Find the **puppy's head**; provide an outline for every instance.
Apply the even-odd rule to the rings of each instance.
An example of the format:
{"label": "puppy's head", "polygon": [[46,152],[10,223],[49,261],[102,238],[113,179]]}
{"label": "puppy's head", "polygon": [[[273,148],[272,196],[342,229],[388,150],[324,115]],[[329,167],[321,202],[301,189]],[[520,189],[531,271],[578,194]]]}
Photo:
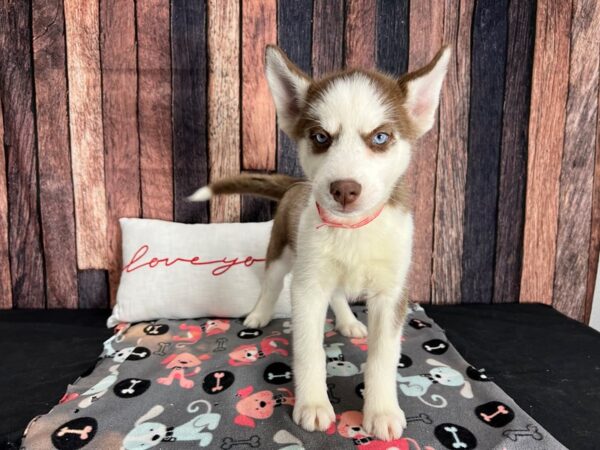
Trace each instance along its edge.
{"label": "puppy's head", "polygon": [[411,144],[432,127],[439,100],[439,95],[450,57],[450,50],[444,47],[427,66],[396,79],[377,72],[353,70],[331,75],[320,80],[312,80],[292,63],[278,47],[268,46],[266,53],[266,74],[276,107],[281,128],[297,143],[300,163],[306,175],[313,183],[313,193],[318,204],[329,214],[342,218],[363,216],[376,210],[388,200],[398,180],[408,168]]}

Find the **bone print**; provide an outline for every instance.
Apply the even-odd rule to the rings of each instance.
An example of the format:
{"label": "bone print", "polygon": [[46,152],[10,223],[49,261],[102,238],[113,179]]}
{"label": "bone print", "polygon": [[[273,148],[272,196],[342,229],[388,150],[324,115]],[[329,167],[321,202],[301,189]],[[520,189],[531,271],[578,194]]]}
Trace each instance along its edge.
{"label": "bone print", "polygon": [[132,351],[130,354],[130,356],[136,356],[140,357],[140,359],[144,358],[148,356],[148,352],[144,350],[143,350],[139,353]]}
{"label": "bone print", "polygon": [[280,378],[291,379],[292,375],[292,372],[289,371],[285,372],[285,373],[277,375],[272,373],[268,373],[267,376],[268,380],[273,380],[277,378]]}
{"label": "bone print", "polygon": [[121,390],[121,393],[124,394],[134,394],[135,392],[134,387],[143,381],[139,380],[132,379],[131,381],[130,379],[130,386],[126,388]]}
{"label": "bone print", "polygon": [[170,348],[172,345],[172,343],[164,342],[160,342],[159,344],[158,342],[159,348],[158,350],[153,353],[160,356],[166,356],[167,352]]}
{"label": "bone print", "polygon": [[243,330],[238,333],[239,338],[240,337],[244,337],[243,338],[250,336],[248,337],[257,337],[261,335],[262,333],[258,330],[249,331]]}
{"label": "bone print", "polygon": [[222,390],[223,388],[223,386],[219,383],[221,383],[221,379],[226,375],[222,372],[218,372],[213,375],[216,380],[216,384],[211,390],[212,392],[216,392]]}
{"label": "bone print", "polygon": [[261,442],[259,436],[253,434],[250,438],[242,440],[236,440],[230,437],[225,437],[222,442],[221,449],[225,450],[229,450],[235,446],[239,446],[248,445],[252,448],[258,448]]}
{"label": "bone print", "polygon": [[428,351],[440,350],[445,348],[446,346],[445,344],[441,343],[436,346],[434,346],[424,345],[424,348]]}
{"label": "bone print", "polygon": [[420,413],[419,415],[415,416],[407,417],[406,419],[407,423],[414,422],[423,422],[426,424],[432,424],[433,422],[431,418],[428,414],[424,413]]}
{"label": "bone print", "polygon": [[536,440],[542,440],[543,438],[542,434],[538,432],[538,427],[532,424],[528,424],[524,430],[506,430],[502,435],[515,442],[521,437],[530,437]]}
{"label": "bone print", "polygon": [[216,342],[217,346],[213,349],[213,352],[218,352],[227,350],[225,345],[228,340],[228,339],[224,337],[221,337],[216,340]]}
{"label": "bone print", "polygon": [[81,440],[87,440],[89,436],[89,432],[90,434],[93,430],[93,427],[88,425],[89,426],[86,426],[82,429],[72,429],[67,427],[63,427],[57,434],[57,436],[61,437],[67,434],[77,434]]}
{"label": "bone print", "polygon": [[503,405],[499,405],[495,413],[488,415],[484,413],[480,413],[480,415],[484,421],[489,422],[495,417],[499,414],[509,414],[510,411],[506,409]]}
{"label": "bone print", "polygon": [[282,332],[285,334],[290,334],[292,330],[292,328],[291,321],[287,320],[282,323],[283,327]]}
{"label": "bone print", "polygon": [[467,448],[467,444],[461,441],[458,436],[458,429],[455,427],[451,426],[447,426],[443,428],[445,429],[444,430],[449,433],[453,435],[454,443],[452,443],[452,447],[455,448]]}

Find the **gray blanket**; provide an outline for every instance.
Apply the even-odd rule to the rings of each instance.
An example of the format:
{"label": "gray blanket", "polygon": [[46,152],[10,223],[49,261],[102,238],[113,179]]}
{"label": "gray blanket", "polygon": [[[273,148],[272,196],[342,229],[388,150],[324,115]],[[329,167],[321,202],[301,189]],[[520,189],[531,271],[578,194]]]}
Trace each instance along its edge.
{"label": "gray blanket", "polygon": [[[304,431],[292,422],[291,413],[294,403],[290,324],[287,320],[276,320],[263,330],[245,328],[239,320],[200,319],[196,320],[161,320],[117,327],[117,333],[104,344],[104,350],[95,367],[70,386],[58,405],[47,414],[33,419],[24,436],[23,449],[152,449],[215,448],[239,450],[254,448],[295,450],[302,449],[465,449],[560,449],[565,448],[521,409],[487,377],[484,369],[469,366],[448,342],[444,332],[417,306],[413,304],[404,329],[402,353],[397,374],[399,402],[408,417],[408,426],[402,438],[392,442],[383,442],[370,437],[362,428],[363,365],[366,359],[366,339],[348,339],[336,333],[330,318],[325,327],[329,395],[338,419],[326,433]],[[353,306],[356,316],[366,323],[364,306]]]}

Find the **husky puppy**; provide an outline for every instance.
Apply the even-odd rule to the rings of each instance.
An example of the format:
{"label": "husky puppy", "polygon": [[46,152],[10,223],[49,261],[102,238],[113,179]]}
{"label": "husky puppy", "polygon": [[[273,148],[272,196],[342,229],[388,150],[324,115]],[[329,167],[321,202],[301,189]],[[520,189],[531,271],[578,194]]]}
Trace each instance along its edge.
{"label": "husky puppy", "polygon": [[351,312],[347,299],[366,298],[368,310],[368,357],[365,369],[364,413],[363,426],[366,432],[384,440],[398,439],[407,425],[396,395],[396,369],[400,354],[401,334],[407,308],[405,282],[411,259],[413,220],[403,193],[403,177],[409,164],[412,144],[433,126],[442,85],[450,57],[449,48],[442,48],[429,64],[398,79],[374,71],[346,70],[314,81],[293,64],[279,48],[270,45],[266,51],[266,74],[277,112],[280,126],[296,143],[299,159],[307,180],[280,175],[242,175],[217,181],[196,191],[189,199],[203,202],[214,195],[239,193],[265,196],[279,201],[268,249],[266,275],[258,302],[244,322],[247,327],[262,327],[269,323],[286,274],[291,271],[294,277],[291,285],[295,391],[294,421],[307,430],[326,430],[336,419],[327,395],[326,355],[323,346],[323,328],[327,309],[330,304],[336,316],[336,328],[343,335],[356,338],[366,337],[367,329]]}

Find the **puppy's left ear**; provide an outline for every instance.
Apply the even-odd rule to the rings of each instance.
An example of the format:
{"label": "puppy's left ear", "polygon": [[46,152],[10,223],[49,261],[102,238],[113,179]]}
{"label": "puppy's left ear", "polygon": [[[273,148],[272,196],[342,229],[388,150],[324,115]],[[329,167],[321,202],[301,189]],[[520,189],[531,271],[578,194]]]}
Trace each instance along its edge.
{"label": "puppy's left ear", "polygon": [[273,45],[268,45],[265,56],[266,74],[267,79],[276,108],[280,125],[283,130],[288,136],[292,137],[294,127],[298,118],[305,101],[307,90],[311,83],[311,79],[289,60],[282,50],[278,47]]}
{"label": "puppy's left ear", "polygon": [[416,129],[418,138],[431,129],[435,120],[435,115],[439,102],[441,87],[446,74],[451,52],[450,48],[446,46],[440,50],[429,64],[415,71],[409,73],[400,78],[399,85],[405,96],[404,105]]}

